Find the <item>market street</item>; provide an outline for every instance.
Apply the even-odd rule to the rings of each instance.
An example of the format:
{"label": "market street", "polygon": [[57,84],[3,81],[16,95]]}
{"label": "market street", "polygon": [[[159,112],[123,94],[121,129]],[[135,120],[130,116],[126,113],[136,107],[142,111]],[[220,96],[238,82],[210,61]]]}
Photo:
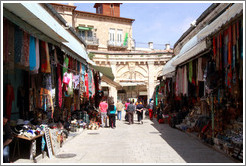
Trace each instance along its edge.
{"label": "market street", "polygon": [[[144,119],[143,125],[137,123],[136,115],[134,119],[135,124],[129,125],[124,120],[120,121],[117,120],[115,129],[109,128],[101,128],[98,130],[86,130],[81,133],[64,144],[56,158],[50,159],[47,156],[43,159],[38,160],[38,163],[231,163],[235,162],[222,154],[206,146],[199,141],[176,129],[169,127],[168,124],[158,124],[156,120],[151,121],[147,118]],[[31,162],[30,160],[19,159],[14,163]]]}

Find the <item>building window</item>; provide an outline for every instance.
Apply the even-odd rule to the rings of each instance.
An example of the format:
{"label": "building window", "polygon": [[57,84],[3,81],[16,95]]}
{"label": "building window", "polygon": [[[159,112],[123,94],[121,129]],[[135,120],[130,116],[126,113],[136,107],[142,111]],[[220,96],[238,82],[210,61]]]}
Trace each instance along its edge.
{"label": "building window", "polygon": [[117,45],[121,45],[122,43],[122,38],[123,30],[122,29],[118,29],[117,32]]}
{"label": "building window", "polygon": [[109,31],[109,40],[110,42],[114,42],[115,40],[115,29],[112,29],[112,27]]}

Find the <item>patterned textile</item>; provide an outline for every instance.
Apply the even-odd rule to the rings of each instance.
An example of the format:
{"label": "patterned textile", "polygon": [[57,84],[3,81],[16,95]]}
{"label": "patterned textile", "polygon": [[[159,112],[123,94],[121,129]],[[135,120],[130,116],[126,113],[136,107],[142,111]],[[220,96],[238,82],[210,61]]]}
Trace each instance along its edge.
{"label": "patterned textile", "polygon": [[23,45],[22,46],[23,42],[23,31],[17,26],[15,26],[15,32],[14,47],[15,57],[15,61],[16,63],[20,63],[23,50],[22,51]]}
{"label": "patterned textile", "polygon": [[30,36],[29,52],[29,68],[31,71],[35,70],[36,66],[36,47],[35,45],[36,41],[34,37],[32,36]]}

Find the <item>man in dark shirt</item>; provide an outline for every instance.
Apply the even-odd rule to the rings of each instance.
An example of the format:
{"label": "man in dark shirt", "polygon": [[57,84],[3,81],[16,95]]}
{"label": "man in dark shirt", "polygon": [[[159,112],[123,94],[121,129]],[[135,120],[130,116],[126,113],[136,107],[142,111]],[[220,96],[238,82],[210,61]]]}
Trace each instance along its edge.
{"label": "man in dark shirt", "polygon": [[9,145],[12,141],[13,138],[12,131],[8,123],[6,122],[8,121],[7,117],[4,117],[3,120],[3,162],[5,163],[9,163]]}
{"label": "man in dark shirt", "polygon": [[133,124],[134,122],[133,123],[135,108],[135,104],[134,106],[133,102],[132,100],[128,106],[127,105],[127,110],[128,116],[129,124]]}

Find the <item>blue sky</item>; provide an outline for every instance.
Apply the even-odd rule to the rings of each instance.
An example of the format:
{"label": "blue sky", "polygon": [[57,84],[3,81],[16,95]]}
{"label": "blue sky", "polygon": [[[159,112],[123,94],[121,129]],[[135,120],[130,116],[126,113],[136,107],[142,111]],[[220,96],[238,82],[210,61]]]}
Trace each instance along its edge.
{"label": "blue sky", "polygon": [[[142,2],[138,3],[132,3],[126,2],[121,5],[120,14],[121,17],[136,19],[133,23],[133,38],[135,39],[137,47],[147,47],[147,43],[151,41],[154,43],[154,48],[159,49],[164,49],[166,43],[169,43],[172,47],[185,31],[190,27],[190,23],[198,18],[211,4],[206,2],[202,3],[163,3],[160,2],[156,3],[146,3]],[[77,6],[76,10],[85,11],[95,13],[94,3],[74,3],[75,6]]]}

